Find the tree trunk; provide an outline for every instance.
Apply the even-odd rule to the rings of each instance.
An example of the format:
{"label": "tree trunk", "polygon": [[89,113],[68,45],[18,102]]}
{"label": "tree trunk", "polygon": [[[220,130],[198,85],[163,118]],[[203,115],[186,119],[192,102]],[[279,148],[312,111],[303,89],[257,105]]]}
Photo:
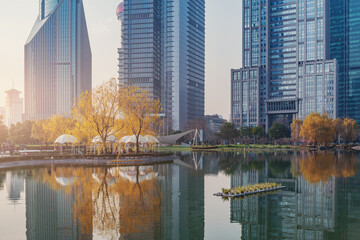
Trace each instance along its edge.
{"label": "tree trunk", "polygon": [[136,135],[136,154],[139,154],[139,136]]}

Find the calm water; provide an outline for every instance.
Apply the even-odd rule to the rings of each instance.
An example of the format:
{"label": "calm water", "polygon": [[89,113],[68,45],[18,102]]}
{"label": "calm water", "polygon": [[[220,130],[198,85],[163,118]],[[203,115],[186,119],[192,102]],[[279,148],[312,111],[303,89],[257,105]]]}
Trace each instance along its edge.
{"label": "calm water", "polygon": [[[173,164],[159,165],[148,167],[91,167],[53,166],[0,171],[0,239],[31,239],[38,240],[61,239],[360,239],[360,155],[333,153],[246,154],[222,153],[179,153],[181,160]],[[273,194],[226,201],[212,195],[223,187],[247,185],[266,181],[282,183],[287,189]]]}

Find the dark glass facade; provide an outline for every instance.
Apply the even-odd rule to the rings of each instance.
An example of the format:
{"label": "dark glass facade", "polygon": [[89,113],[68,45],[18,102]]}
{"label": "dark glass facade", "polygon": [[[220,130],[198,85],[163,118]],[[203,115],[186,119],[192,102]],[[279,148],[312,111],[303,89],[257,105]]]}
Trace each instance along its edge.
{"label": "dark glass facade", "polygon": [[[289,126],[294,118],[304,119],[311,112],[327,113],[332,118],[336,118],[338,114],[338,101],[337,97],[338,87],[338,71],[336,59],[329,58],[329,0],[243,0],[243,68],[232,70],[231,80],[232,92],[232,120],[238,127],[263,125],[268,129],[275,122],[280,122]],[[245,83],[240,88],[238,84],[239,80],[244,80],[243,72],[252,71],[257,66],[259,74],[253,80],[258,82],[256,91]],[[247,96],[257,99],[250,103]],[[250,117],[258,111],[256,117]]]}
{"label": "dark glass facade", "polygon": [[40,3],[40,12],[31,32],[25,45],[25,118],[30,120],[45,119],[55,114],[69,114],[74,102],[74,99],[80,97],[81,92],[91,89],[91,80],[92,59],[83,5],[82,0],[65,0],[61,1],[51,0],[42,0]]}
{"label": "dark glass facade", "polygon": [[354,0],[330,0],[330,57],[337,59],[339,67],[339,115],[342,117],[348,117],[353,118],[358,122],[360,122],[360,44],[360,1]]}
{"label": "dark glass facade", "polygon": [[120,19],[122,23],[122,47],[119,51],[119,79],[121,84],[135,85],[148,90],[157,99],[161,101],[165,123],[164,131],[168,132],[171,128],[184,130],[192,120],[204,118],[204,92],[205,70],[205,0],[144,0],[140,1],[124,0],[124,7]]}

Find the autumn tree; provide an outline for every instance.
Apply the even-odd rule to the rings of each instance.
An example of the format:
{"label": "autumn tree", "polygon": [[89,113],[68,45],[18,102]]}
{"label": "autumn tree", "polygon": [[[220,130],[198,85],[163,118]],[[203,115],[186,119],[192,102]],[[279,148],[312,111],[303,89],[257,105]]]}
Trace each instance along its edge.
{"label": "autumn tree", "polygon": [[[77,134],[80,139],[85,138],[91,140],[97,134],[101,139],[102,145],[105,152],[107,152],[106,143],[108,136],[117,134],[124,128],[124,122],[121,116],[123,103],[116,79],[113,78],[103,83],[91,91],[87,91],[81,94],[80,98],[76,102],[72,111],[73,117],[79,122],[81,126],[78,126]],[[83,135],[87,133],[87,137]]]}
{"label": "autumn tree", "polygon": [[357,137],[357,135],[359,127],[355,120],[354,119],[346,118],[343,120],[343,124],[344,138],[345,142],[348,143],[356,141]]}
{"label": "autumn tree", "polygon": [[338,144],[341,140],[342,136],[344,136],[344,124],[342,119],[338,118],[334,120],[333,119],[334,131],[334,142],[338,142]]}
{"label": "autumn tree", "polygon": [[32,138],[37,140],[40,143],[48,145],[48,144],[52,143],[52,141],[47,133],[45,133],[44,127],[47,123],[50,120],[35,120],[32,126],[31,132],[31,136]]}
{"label": "autumn tree", "polygon": [[119,105],[122,110],[123,118],[125,127],[125,131],[130,135],[135,135],[136,141],[135,145],[136,147],[136,152],[139,153],[139,137],[146,135],[154,135],[158,132],[161,125],[161,121],[160,116],[161,106],[160,101],[154,98],[147,90],[143,90],[138,87],[132,86],[127,87],[123,87],[121,90],[121,95]]}
{"label": "autumn tree", "polygon": [[312,113],[306,117],[301,128],[300,135],[300,137],[306,140],[310,143],[326,145],[331,142],[333,141],[334,132],[334,128],[332,119],[329,118],[327,114],[320,115],[319,113]]}
{"label": "autumn tree", "polygon": [[[3,118],[0,118],[0,139],[0,144],[6,141],[6,140],[8,136],[8,131],[7,127],[3,124],[2,119]],[[1,117],[3,116],[0,116]]]}
{"label": "autumn tree", "polygon": [[75,125],[75,121],[73,118],[67,117],[60,115],[54,115],[47,121],[43,122],[42,126],[44,131],[44,134],[48,136],[48,142],[53,143],[60,136],[64,134],[71,134],[73,129]]}
{"label": "autumn tree", "polygon": [[300,134],[301,128],[303,124],[303,121],[298,119],[297,119],[293,121],[291,125],[291,139],[295,142],[299,142],[301,138],[300,139]]}

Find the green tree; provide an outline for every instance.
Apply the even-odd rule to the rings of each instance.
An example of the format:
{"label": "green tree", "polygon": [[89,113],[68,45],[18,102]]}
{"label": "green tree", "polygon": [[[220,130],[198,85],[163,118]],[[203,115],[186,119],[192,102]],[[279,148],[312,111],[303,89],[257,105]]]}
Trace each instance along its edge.
{"label": "green tree", "polygon": [[243,141],[250,139],[252,136],[252,128],[250,127],[242,127],[240,130],[239,134]]}
{"label": "green tree", "polygon": [[238,137],[238,130],[236,129],[234,124],[227,122],[225,122],[222,126],[220,130],[219,134],[218,134],[221,139],[226,140],[228,145],[229,145],[231,141]]}
{"label": "green tree", "polygon": [[289,138],[291,135],[289,128],[285,125],[281,123],[276,122],[274,123],[273,123],[271,127],[268,131],[268,133],[269,137],[276,140],[276,139],[285,138]]}
{"label": "green tree", "polygon": [[263,127],[259,126],[255,127],[254,126],[251,130],[251,134],[255,137],[254,138],[256,144],[256,140],[264,135],[264,131]]}

